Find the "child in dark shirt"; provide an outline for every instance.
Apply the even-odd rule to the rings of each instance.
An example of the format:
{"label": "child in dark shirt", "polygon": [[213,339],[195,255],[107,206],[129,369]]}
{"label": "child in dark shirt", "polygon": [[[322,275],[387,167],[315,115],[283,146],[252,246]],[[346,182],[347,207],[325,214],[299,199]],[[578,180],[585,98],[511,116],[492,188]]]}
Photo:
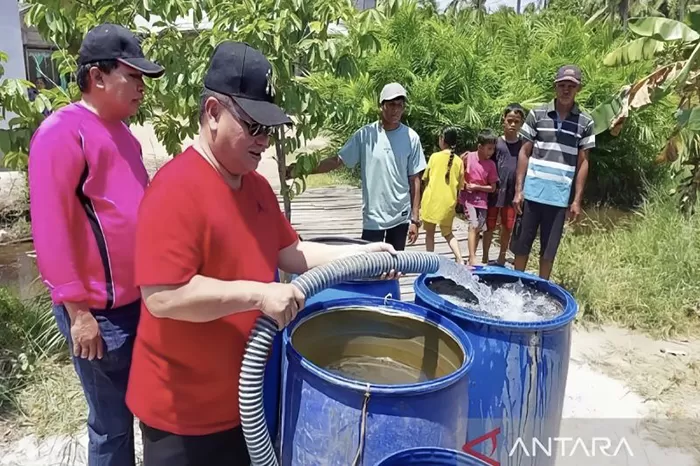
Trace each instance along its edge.
{"label": "child in dark shirt", "polygon": [[525,119],[525,111],[521,105],[515,103],[507,106],[503,113],[503,124],[504,134],[497,140],[494,160],[497,166],[499,180],[497,190],[489,195],[489,204],[487,214],[486,230],[483,235],[483,262],[488,264],[489,250],[499,216],[501,221],[500,238],[500,250],[497,263],[504,266],[506,259],[506,254],[515,220],[515,211],[512,204],[514,196],[518,155],[523,142],[518,136]]}

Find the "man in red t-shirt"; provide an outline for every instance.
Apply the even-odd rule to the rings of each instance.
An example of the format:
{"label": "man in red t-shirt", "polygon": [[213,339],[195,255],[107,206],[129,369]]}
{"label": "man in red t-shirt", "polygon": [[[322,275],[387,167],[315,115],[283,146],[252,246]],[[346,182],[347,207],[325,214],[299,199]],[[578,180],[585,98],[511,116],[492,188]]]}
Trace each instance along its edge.
{"label": "man in red t-shirt", "polygon": [[144,466],[248,466],[250,462],[240,423],[238,404],[238,383],[245,343],[260,312],[272,317],[282,329],[294,318],[306,299],[294,285],[274,282],[277,268],[296,274],[348,254],[378,251],[396,252],[387,242],[358,246],[334,246],[301,241],[279,208],[278,201],[268,182],[255,171],[274,129],[292,122],[273,102],[270,63],[256,50],[244,43],[224,42],[215,49],[205,80],[200,109],[200,134],[194,145],[162,167],[154,178],[141,203],[136,238],[136,282],[141,288],[143,301],[127,395],[128,406],[140,420],[144,443]]}

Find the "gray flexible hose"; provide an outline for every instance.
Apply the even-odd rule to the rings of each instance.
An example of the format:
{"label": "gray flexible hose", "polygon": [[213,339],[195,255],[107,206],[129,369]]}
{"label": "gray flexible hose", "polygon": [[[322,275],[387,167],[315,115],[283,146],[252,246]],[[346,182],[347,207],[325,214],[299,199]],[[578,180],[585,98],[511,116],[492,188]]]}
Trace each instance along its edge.
{"label": "gray flexible hose", "polygon": [[[278,461],[275,454],[265,420],[263,400],[263,387],[265,366],[278,329],[274,320],[264,315],[259,317],[249,337],[243,358],[239,384],[239,405],[242,428],[250,456],[252,466],[278,466]],[[385,252],[361,254],[340,259],[310,270],[294,279],[291,283],[299,288],[307,299],[322,290],[348,280],[377,277],[392,270],[403,273],[436,273],[439,268],[439,256],[433,253],[409,252],[402,251],[395,255]]]}

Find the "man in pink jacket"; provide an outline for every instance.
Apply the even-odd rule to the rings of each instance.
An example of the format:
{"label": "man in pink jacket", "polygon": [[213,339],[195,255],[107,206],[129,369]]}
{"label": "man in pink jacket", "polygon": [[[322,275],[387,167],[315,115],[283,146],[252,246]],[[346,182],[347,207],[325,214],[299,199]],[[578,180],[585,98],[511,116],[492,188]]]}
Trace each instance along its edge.
{"label": "man in pink jacket", "polygon": [[140,144],[123,122],[137,113],[144,96],[143,76],[158,78],[165,72],[162,67],[146,59],[135,35],[123,27],[112,24],[101,24],[87,33],[79,51],[77,81],[83,99],[60,109],[48,117],[34,134],[29,148],[29,183],[32,229],[39,271],[51,294],[58,327],[67,340],[89,409],[88,425],[89,441],[88,466],[131,466],[135,464],[134,451],[133,417],[124,402],[134,340],[139,318],[140,292],[134,284],[134,248],[137,211],[149,178],[143,163]]}

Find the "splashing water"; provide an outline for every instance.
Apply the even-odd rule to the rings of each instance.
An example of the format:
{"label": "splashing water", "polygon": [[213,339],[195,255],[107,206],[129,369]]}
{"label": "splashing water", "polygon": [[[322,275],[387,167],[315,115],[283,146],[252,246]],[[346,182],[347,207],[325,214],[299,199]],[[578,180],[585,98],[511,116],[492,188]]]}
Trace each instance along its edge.
{"label": "splashing water", "polygon": [[440,257],[440,266],[437,273],[446,280],[437,280],[428,285],[431,290],[452,303],[463,308],[467,311],[488,317],[506,321],[519,322],[533,322],[551,319],[561,314],[564,307],[555,299],[547,294],[525,285],[519,280],[513,283],[507,283],[491,286],[480,281],[467,267],[445,257]]}
{"label": "splashing water", "polygon": [[486,285],[478,281],[477,277],[473,275],[468,267],[442,256],[439,257],[440,265],[437,274],[448,279],[452,280],[458,285],[464,288],[473,294],[477,301],[480,302],[487,300],[491,293],[491,289]]}

